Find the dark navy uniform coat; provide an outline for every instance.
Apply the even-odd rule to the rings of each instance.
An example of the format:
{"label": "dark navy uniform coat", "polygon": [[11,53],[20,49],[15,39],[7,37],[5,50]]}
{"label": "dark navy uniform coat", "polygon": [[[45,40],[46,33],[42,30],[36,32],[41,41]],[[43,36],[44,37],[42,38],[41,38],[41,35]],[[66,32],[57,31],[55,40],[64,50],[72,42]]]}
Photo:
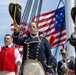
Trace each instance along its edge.
{"label": "dark navy uniform coat", "polygon": [[[61,67],[63,65],[63,63],[65,63],[65,61],[64,60],[62,60],[58,62],[58,68],[57,68],[58,75],[63,75],[65,73],[62,71]],[[74,64],[73,61],[71,60],[68,62],[68,67],[69,69],[74,70]],[[62,63],[62,62],[64,62]]]}
{"label": "dark navy uniform coat", "polygon": [[42,36],[36,37],[32,38],[34,37],[32,37],[28,34],[27,36],[20,38],[18,38],[19,33],[14,32],[13,38],[13,42],[16,44],[21,45],[23,45],[24,49],[23,47],[23,64],[25,60],[29,60],[30,59],[35,60],[41,62],[42,65],[45,72],[50,72],[51,74],[51,69],[50,62],[51,56],[50,45],[48,41],[47,41],[45,37],[40,37]]}

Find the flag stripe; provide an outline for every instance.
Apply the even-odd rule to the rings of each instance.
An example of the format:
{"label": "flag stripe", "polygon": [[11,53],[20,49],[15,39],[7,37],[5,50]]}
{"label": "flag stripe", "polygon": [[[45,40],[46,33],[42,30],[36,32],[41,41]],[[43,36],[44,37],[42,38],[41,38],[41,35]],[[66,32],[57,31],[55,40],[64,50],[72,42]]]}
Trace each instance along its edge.
{"label": "flag stripe", "polygon": [[39,30],[40,29],[44,27],[48,26],[55,23],[57,21],[53,21],[48,23],[47,23],[39,26]]}
{"label": "flag stripe", "polygon": [[63,39],[53,43],[52,46],[55,47],[62,44],[63,43],[64,44],[66,40],[66,38]]}

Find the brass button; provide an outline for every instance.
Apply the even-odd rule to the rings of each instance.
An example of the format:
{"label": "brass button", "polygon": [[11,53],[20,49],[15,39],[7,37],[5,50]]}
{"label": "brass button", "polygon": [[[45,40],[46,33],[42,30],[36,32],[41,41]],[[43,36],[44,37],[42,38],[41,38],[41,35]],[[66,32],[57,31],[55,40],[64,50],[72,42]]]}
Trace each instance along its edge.
{"label": "brass button", "polygon": [[35,56],[38,57],[38,55]]}
{"label": "brass button", "polygon": [[29,48],[26,49],[29,50]]}
{"label": "brass button", "polygon": [[29,56],[29,54],[26,55]]}
{"label": "brass button", "polygon": [[37,50],[39,50],[38,48]]}
{"label": "brass button", "polygon": [[38,48],[40,47],[39,45]]}
{"label": "brass button", "polygon": [[40,43],[39,44],[40,46]]}
{"label": "brass button", "polygon": [[28,52],[29,54],[29,51]]}
{"label": "brass button", "polygon": [[38,58],[35,59],[38,60]]}
{"label": "brass button", "polygon": [[35,53],[38,54],[38,52]]}

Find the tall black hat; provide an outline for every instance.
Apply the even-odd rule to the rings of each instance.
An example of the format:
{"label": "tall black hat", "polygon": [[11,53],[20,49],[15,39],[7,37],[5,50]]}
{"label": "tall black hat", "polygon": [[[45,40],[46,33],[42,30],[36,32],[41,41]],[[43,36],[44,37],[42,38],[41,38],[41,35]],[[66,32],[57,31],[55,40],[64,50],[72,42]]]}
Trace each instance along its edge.
{"label": "tall black hat", "polygon": [[65,50],[64,48],[60,50],[59,54],[66,54],[67,53],[66,48]]}
{"label": "tall black hat", "polygon": [[8,6],[9,12],[12,18],[14,23],[19,25],[21,17],[21,9],[22,9],[20,4],[11,2],[10,4],[9,2],[9,8]]}
{"label": "tall black hat", "polygon": [[76,6],[74,6],[71,10],[71,16],[75,25],[76,25]]}

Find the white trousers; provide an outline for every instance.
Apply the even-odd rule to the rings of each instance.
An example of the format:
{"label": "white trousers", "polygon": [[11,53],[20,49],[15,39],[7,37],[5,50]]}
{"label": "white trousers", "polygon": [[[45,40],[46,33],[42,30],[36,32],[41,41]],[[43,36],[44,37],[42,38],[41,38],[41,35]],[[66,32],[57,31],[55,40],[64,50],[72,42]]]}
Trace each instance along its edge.
{"label": "white trousers", "polygon": [[43,69],[42,64],[41,66],[38,62],[34,61],[27,61],[24,63],[23,70],[23,75],[45,75],[45,73]]}
{"label": "white trousers", "polygon": [[5,71],[0,71],[0,75],[15,75],[15,72],[11,72]]}

